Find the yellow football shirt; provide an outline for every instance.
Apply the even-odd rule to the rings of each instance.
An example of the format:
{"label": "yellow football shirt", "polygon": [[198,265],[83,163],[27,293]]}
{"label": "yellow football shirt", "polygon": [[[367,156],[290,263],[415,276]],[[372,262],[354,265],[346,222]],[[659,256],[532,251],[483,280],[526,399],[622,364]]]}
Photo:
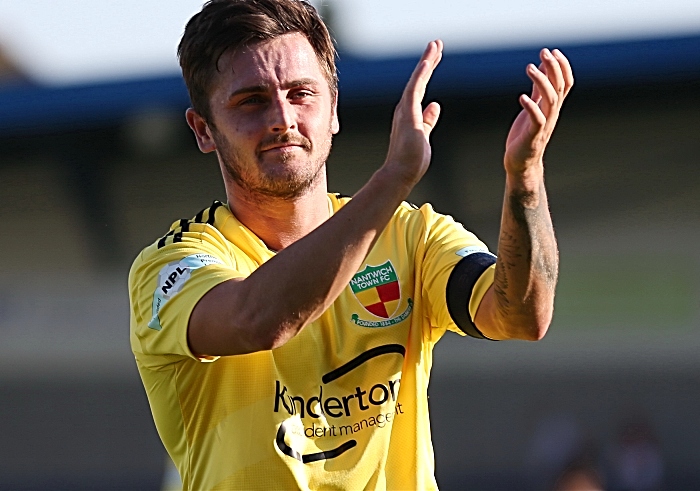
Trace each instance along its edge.
{"label": "yellow football shirt", "polygon": [[[448,329],[480,336],[474,327],[457,326],[452,317],[473,317],[480,299],[493,281],[493,258],[482,242],[449,217],[435,213],[428,204],[418,209],[407,204],[400,205],[363,265],[331,307],[284,346],[273,350],[238,356],[197,358],[187,344],[187,327],[190,314],[200,298],[215,285],[235,277],[245,277],[275,254],[233,216],[226,206],[217,202],[191,219],[176,222],[166,236],[145,249],[134,262],[129,277],[131,312],[131,345],[161,439],[179,471],[185,490],[280,489],[321,490],[325,489],[418,490],[436,489],[427,397],[433,345]],[[448,288],[463,293],[459,305],[447,298],[448,282],[458,285]],[[336,212],[348,199],[329,194],[329,206]]]}

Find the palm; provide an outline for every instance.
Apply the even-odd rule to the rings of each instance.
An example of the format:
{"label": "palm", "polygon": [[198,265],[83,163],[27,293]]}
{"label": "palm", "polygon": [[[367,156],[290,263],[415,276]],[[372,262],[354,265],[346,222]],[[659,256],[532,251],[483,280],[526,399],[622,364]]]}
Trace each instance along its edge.
{"label": "palm", "polygon": [[510,129],[506,142],[505,159],[506,171],[511,172],[521,172],[526,166],[538,161],[542,156],[538,154],[538,149],[534,141],[537,133],[531,122],[530,117],[526,111],[522,110],[515,119]]}

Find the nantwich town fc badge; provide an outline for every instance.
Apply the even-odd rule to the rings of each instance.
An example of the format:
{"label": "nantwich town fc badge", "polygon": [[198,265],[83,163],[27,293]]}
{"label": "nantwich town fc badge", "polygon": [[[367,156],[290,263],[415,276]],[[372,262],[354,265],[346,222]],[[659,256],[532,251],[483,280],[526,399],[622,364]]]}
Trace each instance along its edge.
{"label": "nantwich town fc badge", "polygon": [[367,265],[365,269],[356,274],[350,281],[350,286],[355,297],[369,313],[384,320],[380,321],[362,320],[357,313],[352,315],[352,321],[360,326],[369,327],[386,327],[402,321],[409,315],[412,309],[412,300],[408,298],[408,307],[401,315],[394,317],[398,310],[401,303],[401,290],[397,273],[391,262],[387,261],[383,264],[376,266]]}

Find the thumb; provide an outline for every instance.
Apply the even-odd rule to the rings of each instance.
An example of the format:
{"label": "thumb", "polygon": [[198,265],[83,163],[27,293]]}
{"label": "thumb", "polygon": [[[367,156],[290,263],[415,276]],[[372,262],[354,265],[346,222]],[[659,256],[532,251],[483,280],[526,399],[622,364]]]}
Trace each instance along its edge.
{"label": "thumb", "polygon": [[438,121],[441,110],[440,105],[436,102],[431,102],[423,111],[423,124],[426,135],[428,137],[436,125]]}

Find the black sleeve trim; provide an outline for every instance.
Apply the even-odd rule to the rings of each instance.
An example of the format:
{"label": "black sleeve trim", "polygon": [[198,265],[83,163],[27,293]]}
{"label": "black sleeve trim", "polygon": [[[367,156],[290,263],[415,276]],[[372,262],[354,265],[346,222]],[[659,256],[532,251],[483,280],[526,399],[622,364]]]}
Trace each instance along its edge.
{"label": "black sleeve trim", "polygon": [[496,256],[487,252],[471,253],[456,264],[448,280],[446,291],[447,307],[451,317],[458,327],[469,336],[481,339],[489,339],[480,332],[474,323],[469,312],[469,303],[475,284],[486,269],[496,262]]}

